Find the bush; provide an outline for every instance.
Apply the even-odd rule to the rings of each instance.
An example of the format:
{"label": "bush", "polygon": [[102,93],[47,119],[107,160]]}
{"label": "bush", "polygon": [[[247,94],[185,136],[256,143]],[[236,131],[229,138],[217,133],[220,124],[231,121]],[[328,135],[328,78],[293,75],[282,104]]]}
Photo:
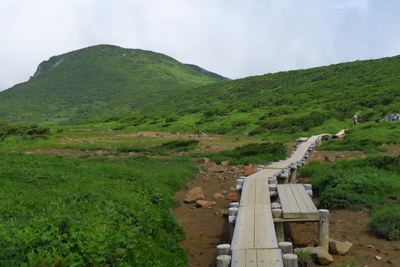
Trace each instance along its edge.
{"label": "bush", "polygon": [[375,234],[381,237],[386,238],[390,240],[400,240],[400,207],[399,203],[394,205],[386,205],[381,208],[372,210],[371,215],[371,220],[369,224]]}

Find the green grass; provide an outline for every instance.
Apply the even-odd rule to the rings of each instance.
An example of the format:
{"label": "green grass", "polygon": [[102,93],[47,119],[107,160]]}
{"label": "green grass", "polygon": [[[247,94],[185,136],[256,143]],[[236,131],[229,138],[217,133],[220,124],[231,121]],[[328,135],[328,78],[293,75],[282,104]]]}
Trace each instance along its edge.
{"label": "green grass", "polygon": [[374,209],[371,213],[372,217],[369,224],[375,234],[381,237],[386,238],[390,240],[400,240],[400,204],[393,204],[391,205],[386,205],[381,208]]}
{"label": "green grass", "polygon": [[193,176],[193,164],[190,159],[181,157],[173,159],[150,159],[146,157],[134,157],[110,159],[104,158],[85,159],[81,158],[66,158],[49,155],[29,155],[14,153],[0,153],[0,204],[0,265],[9,266],[28,266],[32,263],[54,264],[54,266],[171,266],[184,266],[187,259],[186,253],[177,241],[185,237],[184,231],[169,213],[176,206],[172,196],[173,192],[181,188],[186,182],[188,178]]}
{"label": "green grass", "polygon": [[267,142],[265,143],[252,143],[241,146],[239,146],[232,150],[227,150],[215,153],[195,153],[189,154],[193,157],[208,157],[212,161],[219,163],[222,161],[229,160],[231,164],[250,164],[265,163],[273,161],[277,161],[281,159],[285,159],[287,156],[286,152],[288,147],[283,143],[279,142]]}

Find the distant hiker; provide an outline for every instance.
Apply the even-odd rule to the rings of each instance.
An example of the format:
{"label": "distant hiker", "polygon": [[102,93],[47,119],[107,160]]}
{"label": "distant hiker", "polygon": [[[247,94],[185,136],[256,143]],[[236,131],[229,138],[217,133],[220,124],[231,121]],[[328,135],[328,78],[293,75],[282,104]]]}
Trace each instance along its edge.
{"label": "distant hiker", "polygon": [[394,120],[395,122],[396,118],[393,114],[392,119],[393,122]]}
{"label": "distant hiker", "polygon": [[397,119],[400,120],[400,114],[398,112],[397,117]]}
{"label": "distant hiker", "polygon": [[354,125],[357,125],[357,116],[355,114],[353,120],[354,118]]}
{"label": "distant hiker", "polygon": [[390,113],[388,116],[388,121],[392,121],[392,115]]}

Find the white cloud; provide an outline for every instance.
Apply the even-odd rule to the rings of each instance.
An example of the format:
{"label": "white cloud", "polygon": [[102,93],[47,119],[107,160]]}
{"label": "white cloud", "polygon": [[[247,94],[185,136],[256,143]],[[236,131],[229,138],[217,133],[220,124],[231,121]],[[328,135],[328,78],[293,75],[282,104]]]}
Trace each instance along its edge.
{"label": "white cloud", "polygon": [[93,45],[102,44],[111,44],[129,48],[138,48],[163,53],[185,63],[195,64],[214,72],[233,78],[237,78],[286,70],[313,67],[348,61],[385,57],[400,54],[399,14],[400,2],[393,0],[252,0],[247,1],[231,0],[148,0],[144,1],[134,0],[107,1],[103,0],[35,0],[16,0],[3,3],[0,7],[0,35],[3,39],[0,43],[0,90],[8,88],[17,83],[26,81],[34,72],[38,64],[52,56]]}

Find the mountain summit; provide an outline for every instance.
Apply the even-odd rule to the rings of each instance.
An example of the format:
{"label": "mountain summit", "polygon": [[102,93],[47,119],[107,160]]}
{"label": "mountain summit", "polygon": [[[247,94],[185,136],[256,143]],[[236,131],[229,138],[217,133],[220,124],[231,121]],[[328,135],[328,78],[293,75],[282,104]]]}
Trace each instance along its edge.
{"label": "mountain summit", "polygon": [[39,64],[38,68],[28,82],[22,83],[0,93],[0,119],[9,122],[38,123],[46,121],[48,123],[74,123],[89,119],[104,118],[129,112],[139,112],[142,106],[152,101],[174,93],[178,93],[192,88],[221,81],[185,65],[172,58],[162,54],[138,49],[127,49],[110,45],[98,45],[52,57]]}

